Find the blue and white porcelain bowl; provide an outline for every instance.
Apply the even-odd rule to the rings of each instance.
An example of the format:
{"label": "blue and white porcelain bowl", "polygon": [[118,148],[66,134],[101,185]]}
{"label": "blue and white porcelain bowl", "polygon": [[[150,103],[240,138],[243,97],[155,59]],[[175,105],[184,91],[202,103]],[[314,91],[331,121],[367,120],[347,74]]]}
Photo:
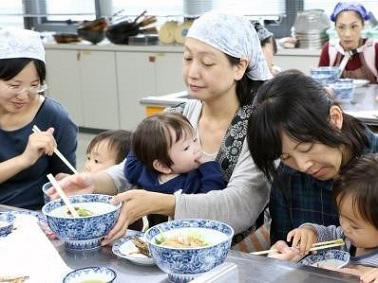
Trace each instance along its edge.
{"label": "blue and white porcelain bowl", "polygon": [[312,68],[310,71],[310,76],[321,84],[324,85],[330,84],[336,82],[339,76],[339,72],[340,72],[338,67],[334,67],[324,66],[322,67]]}
{"label": "blue and white porcelain bowl", "polygon": [[319,251],[315,254],[310,254],[298,262],[301,264],[315,267],[324,268],[330,268],[332,269],[337,268],[341,268],[348,264],[348,263],[350,259],[350,255],[349,253],[344,251],[331,249],[332,250],[323,250]]}
{"label": "blue and white porcelain bowl", "polygon": [[11,233],[13,229],[13,225],[15,218],[15,216],[11,213],[6,212],[4,213],[0,213],[0,237],[4,237]]}
{"label": "blue and white porcelain bowl", "polygon": [[69,273],[64,277],[63,282],[64,283],[76,283],[91,282],[106,283],[110,283],[114,281],[117,276],[115,271],[109,268],[103,267],[87,267],[83,268],[77,269]]}
{"label": "blue and white porcelain bowl", "polygon": [[336,99],[343,103],[348,103],[352,102],[354,98],[354,94],[355,86],[352,79],[340,79],[334,83],[328,85],[333,89]]}
{"label": "blue and white porcelain bowl", "polygon": [[[146,231],[145,236],[152,256],[157,266],[162,270],[167,273],[170,280],[174,282],[188,282],[203,273],[208,271],[221,264],[225,261],[231,245],[231,241],[234,234],[233,228],[222,222],[212,220],[194,219],[183,219],[162,223],[155,226]],[[206,246],[200,247],[182,247],[164,246],[159,243],[163,234],[163,239],[169,239],[191,235],[200,238],[206,242]]]}
{"label": "blue and white porcelain bowl", "polygon": [[94,213],[92,214],[94,215],[75,218],[66,213],[68,210],[63,201],[60,199],[52,201],[44,205],[42,209],[43,214],[46,216],[48,225],[53,232],[62,240],[65,242],[65,247],[70,250],[77,250],[75,251],[95,249],[100,247],[102,238],[113,228],[117,220],[121,207],[121,203],[114,205],[111,202],[113,196],[96,194],[85,194],[68,197],[74,207],[84,208]]}

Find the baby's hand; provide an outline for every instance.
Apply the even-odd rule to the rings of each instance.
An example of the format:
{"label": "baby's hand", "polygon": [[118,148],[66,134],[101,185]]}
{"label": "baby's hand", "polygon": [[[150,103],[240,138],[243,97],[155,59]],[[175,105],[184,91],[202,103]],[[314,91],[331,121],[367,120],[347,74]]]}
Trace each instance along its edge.
{"label": "baby's hand", "polygon": [[303,228],[298,228],[293,230],[289,232],[287,236],[287,240],[288,242],[292,241],[292,247],[298,247],[301,255],[303,256],[308,254],[314,243],[316,243],[317,239],[317,235],[315,231],[310,227],[301,227]]}

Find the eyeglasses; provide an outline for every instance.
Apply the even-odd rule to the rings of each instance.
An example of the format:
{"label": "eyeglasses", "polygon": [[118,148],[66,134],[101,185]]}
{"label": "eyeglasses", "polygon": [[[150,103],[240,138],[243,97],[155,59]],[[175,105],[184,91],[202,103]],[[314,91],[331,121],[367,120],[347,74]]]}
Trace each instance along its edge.
{"label": "eyeglasses", "polygon": [[27,91],[31,93],[38,94],[43,92],[47,90],[48,88],[47,84],[42,84],[44,85],[39,85],[27,87],[23,87],[19,85],[8,85],[5,87],[9,90],[8,91],[14,94],[20,94],[24,92],[25,91]]}

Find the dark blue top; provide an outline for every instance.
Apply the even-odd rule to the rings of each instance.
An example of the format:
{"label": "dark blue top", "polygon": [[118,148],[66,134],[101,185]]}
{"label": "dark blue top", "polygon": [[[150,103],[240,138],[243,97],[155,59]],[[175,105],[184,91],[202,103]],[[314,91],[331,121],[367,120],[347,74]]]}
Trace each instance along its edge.
{"label": "dark blue top", "polygon": [[[55,128],[54,135],[59,150],[73,166],[76,166],[76,161],[77,135],[78,131],[77,127],[69,117],[62,105],[52,99],[46,98],[35,117],[30,123],[19,129],[14,131],[5,131],[0,129],[0,163],[23,153],[27,144],[29,135],[33,133],[32,130],[33,124],[43,131],[51,127]],[[54,154],[52,156],[42,155],[34,165],[20,172],[4,182],[0,184],[0,203],[3,204],[35,210],[41,208],[43,204],[42,185],[48,181],[46,176],[50,173],[54,175],[61,172],[72,173],[70,169]]]}
{"label": "dark blue top", "polygon": [[169,194],[172,194],[181,189],[184,194],[205,193],[212,190],[218,190],[226,188],[226,183],[223,177],[219,163],[215,161],[206,162],[200,165],[199,168],[188,173],[184,173],[162,184],[159,184],[158,175],[145,167],[140,161],[136,160],[134,155],[131,151],[127,157],[125,165],[125,177],[131,184],[146,190],[151,191]]}
{"label": "dark blue top", "polygon": [[[326,226],[333,225],[339,226],[339,217],[337,208],[333,198],[332,188],[333,180],[327,180],[323,181],[315,178],[310,175],[300,172],[286,166],[281,162],[278,169],[279,177],[286,188],[280,188],[278,184],[274,182],[271,189],[271,193],[269,207],[272,220],[270,234],[272,244],[279,240],[286,240],[288,232],[304,223],[313,223]],[[378,136],[367,129],[366,131],[370,146],[364,149],[364,153],[374,153],[378,152]]]}

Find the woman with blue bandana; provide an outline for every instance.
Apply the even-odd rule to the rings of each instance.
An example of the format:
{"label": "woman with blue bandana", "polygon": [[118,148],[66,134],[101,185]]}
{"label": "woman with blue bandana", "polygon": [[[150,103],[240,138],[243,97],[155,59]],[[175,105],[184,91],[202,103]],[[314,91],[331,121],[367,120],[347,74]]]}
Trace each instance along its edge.
{"label": "woman with blue bandana", "polygon": [[[175,195],[152,192],[144,190],[129,190],[116,196],[115,202],[125,201],[117,224],[107,237],[103,244],[107,244],[125,234],[128,224],[147,214],[161,214],[177,218],[204,218],[224,221],[233,227],[236,235],[235,242],[242,240],[255,230],[257,220],[268,203],[269,195],[269,186],[261,171],[257,170],[248,150],[245,140],[247,129],[247,120],[252,111],[251,103],[257,90],[264,81],[272,77],[262,52],[259,39],[250,21],[242,16],[221,13],[213,11],[205,14],[195,21],[189,30],[184,47],[183,66],[183,77],[189,92],[195,99],[167,110],[181,113],[187,117],[193,126],[203,149],[203,160],[216,160],[220,164],[227,187],[223,190],[214,191],[204,194],[181,194]],[[61,185],[65,191],[115,193],[129,188],[123,172],[124,164],[119,165],[104,172],[93,174],[81,174],[63,179]]]}
{"label": "woman with blue bandana", "polygon": [[369,80],[370,83],[377,84],[378,74],[378,41],[371,39],[362,38],[361,34],[365,21],[370,19],[370,15],[361,4],[340,2],[335,7],[330,19],[335,22],[335,26],[339,39],[329,41],[323,46],[319,62],[319,66],[338,66],[342,73],[341,77],[346,78]]}

